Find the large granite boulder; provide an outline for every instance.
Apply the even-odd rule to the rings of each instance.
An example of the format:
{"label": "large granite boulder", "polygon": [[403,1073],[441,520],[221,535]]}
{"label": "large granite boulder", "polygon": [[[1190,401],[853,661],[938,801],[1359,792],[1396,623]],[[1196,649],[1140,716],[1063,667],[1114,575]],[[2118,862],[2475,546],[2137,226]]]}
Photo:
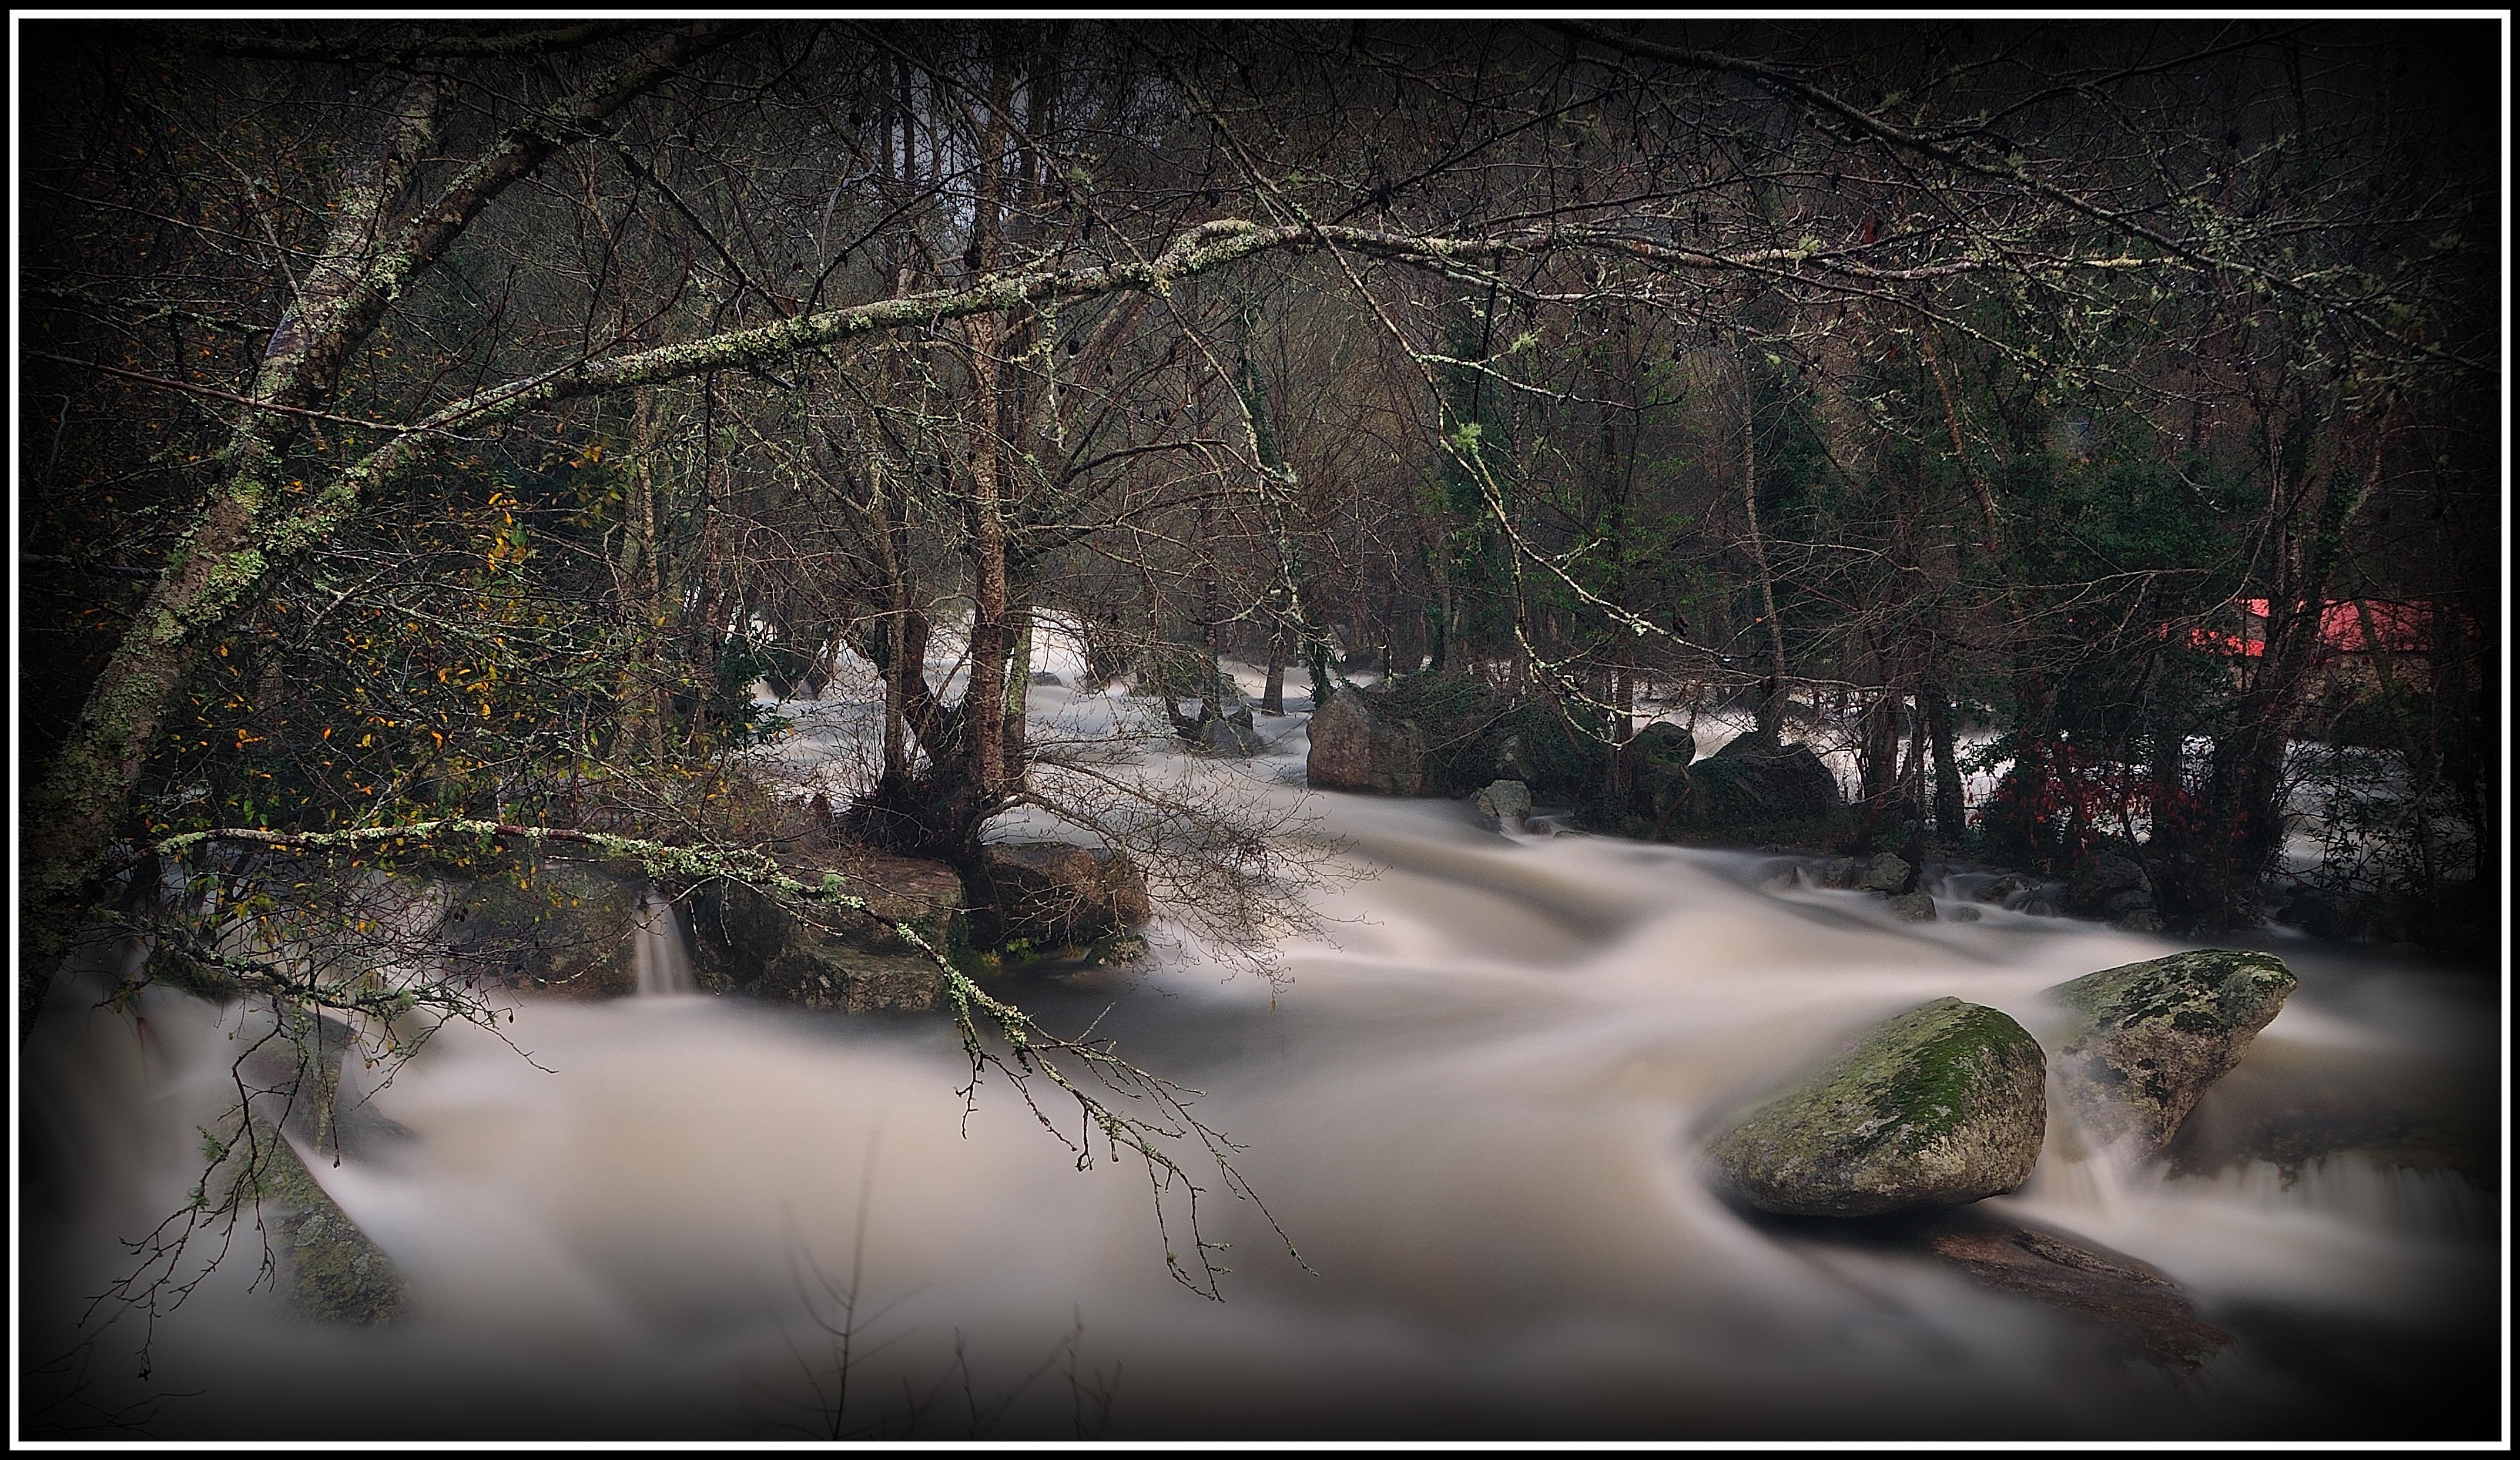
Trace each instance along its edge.
{"label": "large granite boulder", "polygon": [[1832,837],[1847,819],[1845,802],[1835,777],[1807,745],[1795,743],[1769,750],[1744,734],[1689,768],[1687,791],[1668,824],[1675,833],[1733,842],[1809,842]]}
{"label": "large granite boulder", "polygon": [[1424,738],[1414,724],[1382,718],[1363,692],[1350,687],[1338,689],[1311,718],[1306,778],[1312,787],[1413,797],[1424,791]]}
{"label": "large granite boulder", "polygon": [[1719,1189],[1758,1211],[1794,1216],[1862,1217],[1917,1207],[1953,1205],[2014,1189],[2027,1179],[2041,1152],[2046,1125],[2045,1062],[2038,1043],[2015,1021],[1999,1011],[1947,996],[1888,1019],[1864,1034],[1852,1049],[1724,1129],[1708,1148]]}
{"label": "large granite boulder", "polygon": [[2047,991],[2058,1017],[2051,1037],[2057,1095],[2091,1140],[2135,1159],[2150,1156],[2169,1141],[2205,1090],[2236,1064],[2258,1031],[2273,1019],[2297,982],[2279,958],[2265,952],[2205,950],[2101,970]]}
{"label": "large granite boulder", "polygon": [[979,863],[967,874],[971,941],[975,947],[992,951],[1022,943],[1037,951],[1086,948],[1135,928],[1152,915],[1145,873],[1124,852],[1058,843],[993,843],[982,848]]}
{"label": "large granite boulder", "polygon": [[821,907],[801,912],[740,883],[714,879],[690,889],[687,898],[695,979],[704,988],[851,1012],[928,1012],[940,1006],[945,975],[928,952],[901,937],[895,924],[905,924],[933,950],[944,952],[962,931],[963,881],[949,865],[843,844],[813,854],[813,865],[793,870],[801,881],[835,873],[845,891],[868,902],[867,909]]}

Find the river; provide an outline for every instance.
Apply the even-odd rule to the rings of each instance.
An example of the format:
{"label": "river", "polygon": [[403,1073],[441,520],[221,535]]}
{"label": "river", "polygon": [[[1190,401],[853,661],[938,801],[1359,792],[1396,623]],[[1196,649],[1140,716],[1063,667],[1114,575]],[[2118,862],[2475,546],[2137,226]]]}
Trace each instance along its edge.
{"label": "river", "polygon": [[[1256,1210],[1210,1182],[1199,1217],[1232,1269],[1214,1303],[1170,1280],[1147,1173],[1126,1159],[1084,1170],[999,1079],[959,1099],[968,1069],[944,1018],[851,1018],[695,995],[520,1005],[498,1037],[454,1026],[371,1100],[412,1138],[316,1173],[413,1282],[407,1317],[378,1330],[305,1325],[251,1291],[253,1234],[157,1330],[147,1381],[131,1378],[138,1317],[125,1314],[89,1352],[79,1421],[144,1399],[147,1433],[210,1438],[769,1438],[822,1435],[1147,1438],[2297,1438],[2491,1436],[2498,1420],[2502,1176],[2346,1153],[2284,1175],[2245,1158],[2215,1172],[2118,1172],[2049,1150],[2028,1188],[1989,1204],[2140,1259],[2173,1277],[2235,1344],[2192,1376],[2119,1362],[2070,1317],[1986,1289],[1923,1257],[1807,1240],[1749,1222],[1707,1194],[1695,1159],[1710,1124],[1865,1021],[1948,994],[2031,1017],[2044,988],[2182,945],[1990,906],[1976,922],[1900,923],[1868,897],[1795,883],[1789,860],[1490,828],[1463,804],[1302,793],[1302,722],[1262,720],[1271,755],[1180,768],[1315,816],[1344,873],[1310,893],[1319,928],[1284,945],[1275,981],[1161,935],[1147,965],[992,984],[1061,1033],[1093,1025],[1137,1063],[1196,1089],[1199,1117],[1245,1147],[1237,1165],[1302,1254],[1292,1260]],[[225,1094],[236,1017],[153,990],[133,1019],[60,1001],[25,1050],[41,1166],[25,1215],[28,1362],[62,1350],[69,1304],[199,1175],[198,1134]],[[2389,1113],[2379,1128],[2457,1130],[2498,1153],[2498,993],[2488,977],[2272,934],[2302,987],[2190,1122],[2232,1132],[2313,1095]]]}

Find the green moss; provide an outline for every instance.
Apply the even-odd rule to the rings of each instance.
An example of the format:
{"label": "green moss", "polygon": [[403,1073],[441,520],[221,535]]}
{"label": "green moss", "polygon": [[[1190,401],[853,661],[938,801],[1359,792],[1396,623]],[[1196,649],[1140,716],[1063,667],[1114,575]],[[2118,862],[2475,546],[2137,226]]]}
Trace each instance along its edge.
{"label": "green moss", "polygon": [[1713,1142],[1709,1152],[1735,1192],[1763,1210],[1799,1215],[1864,1216],[1912,1206],[1967,1201],[2019,1185],[2037,1159],[2045,1128],[2045,1058],[2027,1032],[2001,1011],[1946,997],[1876,1024],[1849,1050],[1784,1093],[1750,1112]]}
{"label": "green moss", "polygon": [[282,1295],[293,1312],[318,1321],[371,1325],[388,1322],[399,1314],[407,1295],[407,1281],[392,1261],[326,1194],[287,1141],[268,1126],[257,1123],[268,1155],[257,1185],[257,1199],[282,1262]]}
{"label": "green moss", "polygon": [[2059,1056],[2059,1088],[2088,1131],[2105,1144],[2126,1140],[2137,1155],[2148,1154],[2168,1141],[2207,1087],[2234,1065],[2256,1033],[2275,1016],[2296,981],[2278,958],[2267,953],[2202,950],[2094,972],[2048,991],[2064,1017],[2054,1039]]}

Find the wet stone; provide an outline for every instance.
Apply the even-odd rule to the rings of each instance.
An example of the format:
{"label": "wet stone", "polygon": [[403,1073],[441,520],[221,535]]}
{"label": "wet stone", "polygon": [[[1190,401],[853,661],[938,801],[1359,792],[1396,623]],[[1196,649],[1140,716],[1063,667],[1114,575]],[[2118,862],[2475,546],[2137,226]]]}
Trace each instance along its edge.
{"label": "wet stone", "polygon": [[2045,1061],[2038,1044],[2015,1021],[1999,1011],[1947,996],[1884,1021],[1863,1034],[1852,1049],[1724,1129],[1708,1147],[1717,1188],[1755,1210],[1780,1215],[1851,1217],[1967,1202],[2015,1188],[2027,1179],[2040,1154],[2046,1124]]}
{"label": "wet stone", "polygon": [[2265,952],[2205,950],[2102,970],[2049,989],[2047,996],[2059,1013],[2054,1038],[2057,1093],[2087,1135],[2102,1146],[2118,1146],[2130,1159],[2149,1156],[2169,1141],[2204,1091],[2237,1063],[2253,1039],[2278,1012],[2297,982],[2279,958]]}

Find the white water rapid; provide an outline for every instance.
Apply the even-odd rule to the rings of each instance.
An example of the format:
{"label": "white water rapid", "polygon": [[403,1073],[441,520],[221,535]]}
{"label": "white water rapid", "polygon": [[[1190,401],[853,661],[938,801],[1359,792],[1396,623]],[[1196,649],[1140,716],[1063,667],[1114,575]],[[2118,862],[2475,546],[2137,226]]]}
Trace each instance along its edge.
{"label": "white water rapid", "polygon": [[[1301,793],[1302,718],[1259,719],[1274,752],[1254,762],[1174,765],[1319,814],[1357,877],[1314,894],[1322,931],[1284,949],[1282,989],[1158,936],[1151,966],[994,984],[1056,1031],[1096,1030],[1141,1065],[1196,1089],[1199,1118],[1246,1148],[1237,1164],[1303,1253],[1300,1266],[1207,1169],[1199,1219],[1231,1267],[1220,1305],[1168,1280],[1166,1245],[1188,1258],[1189,1230],[1156,1228],[1145,1171],[1099,1148],[1089,1172],[993,1077],[965,1113],[966,1061],[945,1017],[854,1018],[723,998],[522,1001],[497,1033],[453,1026],[371,1100],[410,1137],[315,1174],[412,1281],[406,1317],[376,1330],[306,1325],[248,1288],[254,1236],[158,1329],[150,1378],[132,1378],[135,1318],[99,1339],[77,1417],[148,1399],[151,1434],[238,1438],[780,1438],[836,1434],[1114,1438],[2318,1438],[2492,1433],[2501,1175],[2400,1162],[2410,1128],[2496,1121],[2497,992],[2490,979],[2282,941],[2302,987],[2193,1119],[2243,1152],[2218,1172],[2117,1172],[2049,1152],[2027,1189],[1989,1205],[2077,1233],[2163,1269],[2235,1345],[2182,1379],[2106,1357],[2072,1320],[1916,1256],[1821,1245],[1746,1221],[1706,1193],[1694,1166],[1709,1124],[1858,1025],[1947,994],[2032,1017],[2044,988],[2175,944],[1991,907],[1974,922],[1899,923],[1867,895],[1793,886],[1779,859],[1486,828],[1464,804]],[[29,1301],[28,1362],[66,1349],[75,1297],[199,1175],[197,1126],[218,1102],[238,1017],[153,990],[144,1040],[126,1016],[57,1004],[27,1048],[43,1165],[26,1239],[56,1291]],[[2268,1114],[2309,1105],[2380,1130],[2355,1150],[2282,1170],[2244,1151]],[[687,980],[669,911],[642,931],[641,992]],[[1111,713],[1102,694],[1037,687],[1045,726]],[[822,724],[807,706],[788,755],[810,759]],[[1072,1137],[1075,1123],[1043,1085],[1044,1110]]]}
{"label": "white water rapid", "polygon": [[642,895],[634,920],[634,963],[638,994],[643,996],[696,995],[697,991],[674,904],[652,888]]}

